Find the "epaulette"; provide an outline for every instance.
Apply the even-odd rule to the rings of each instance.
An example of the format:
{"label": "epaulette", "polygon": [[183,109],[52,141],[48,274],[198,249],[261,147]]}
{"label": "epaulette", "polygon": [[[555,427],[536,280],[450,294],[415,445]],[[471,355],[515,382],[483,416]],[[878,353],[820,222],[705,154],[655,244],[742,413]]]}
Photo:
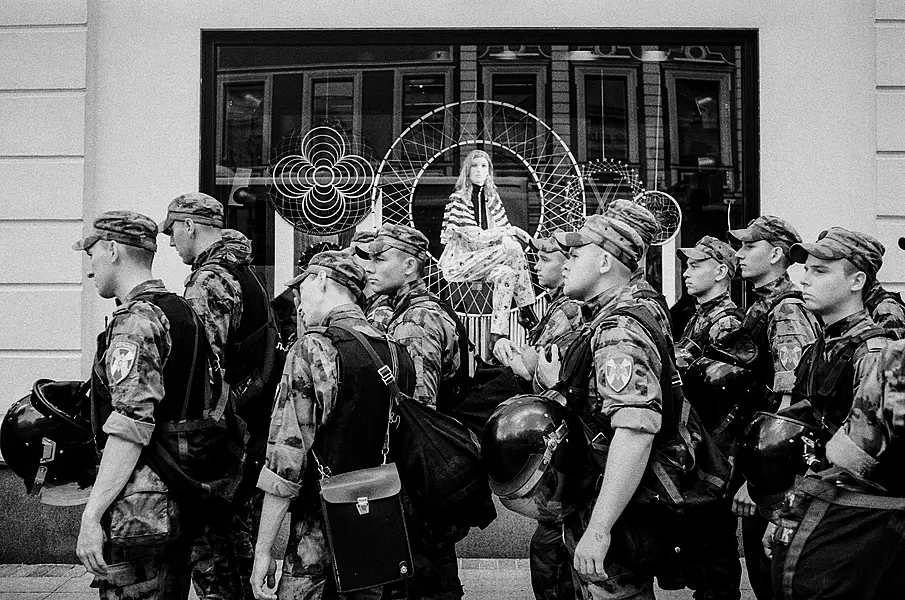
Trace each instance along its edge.
{"label": "epaulette", "polygon": [[879,352],[887,345],[888,339],[883,337],[874,337],[866,340],[866,345],[869,352]]}

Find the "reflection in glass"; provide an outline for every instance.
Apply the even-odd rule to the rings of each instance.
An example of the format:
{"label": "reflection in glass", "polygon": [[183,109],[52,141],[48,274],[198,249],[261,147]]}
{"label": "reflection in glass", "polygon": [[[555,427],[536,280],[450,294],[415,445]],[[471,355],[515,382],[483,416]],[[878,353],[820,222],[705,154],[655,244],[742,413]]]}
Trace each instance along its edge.
{"label": "reflection in glass", "polygon": [[711,80],[685,79],[677,79],[675,84],[679,164],[683,166],[711,167],[720,166],[721,162],[720,133],[720,82]]}
{"label": "reflection in glass", "polygon": [[626,77],[591,75],[585,77],[585,117],[587,136],[587,160],[607,158],[629,162],[629,126],[627,104],[627,84]]}
{"label": "reflection in glass", "polygon": [[265,91],[263,83],[225,85],[225,101],[223,145],[220,164],[234,170],[243,167],[249,168],[262,165]]}
{"label": "reflection in glass", "polygon": [[354,115],[355,107],[354,80],[327,80],[314,82],[313,93],[312,126],[329,126],[344,132],[349,135],[354,134]]}

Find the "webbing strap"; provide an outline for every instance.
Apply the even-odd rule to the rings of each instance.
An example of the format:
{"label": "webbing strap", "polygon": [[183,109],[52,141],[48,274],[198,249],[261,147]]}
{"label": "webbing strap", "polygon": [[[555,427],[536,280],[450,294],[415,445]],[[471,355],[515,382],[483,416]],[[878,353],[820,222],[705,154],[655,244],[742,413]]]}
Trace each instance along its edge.
{"label": "webbing strap", "polygon": [[782,585],[784,598],[793,598],[793,585],[798,563],[805,545],[828,509],[829,504],[823,500],[815,499],[808,508],[802,521],[793,537],[786,556],[785,563],[782,567]]}
{"label": "webbing strap", "polygon": [[883,510],[894,510],[905,511],[905,497],[882,496],[862,493],[843,488],[822,480],[811,478],[800,478],[796,483],[795,490],[803,492],[829,503],[850,507]]}

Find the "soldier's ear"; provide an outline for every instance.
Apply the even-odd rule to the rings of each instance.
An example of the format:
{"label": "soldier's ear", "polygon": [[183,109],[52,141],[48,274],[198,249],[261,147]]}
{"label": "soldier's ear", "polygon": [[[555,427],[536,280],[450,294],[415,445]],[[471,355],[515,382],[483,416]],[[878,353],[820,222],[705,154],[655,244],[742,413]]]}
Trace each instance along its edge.
{"label": "soldier's ear", "polygon": [[716,276],[715,281],[718,282],[729,279],[728,275],[729,271],[728,266],[722,263],[718,263],[717,275]]}
{"label": "soldier's ear", "polygon": [[122,249],[118,242],[114,240],[110,240],[108,243],[108,248],[110,253],[111,259],[111,263],[114,263],[118,261],[122,255]]}
{"label": "soldier's ear", "polygon": [[780,262],[784,257],[784,252],[782,248],[778,246],[772,246],[771,250],[770,259],[770,264],[776,264]]}
{"label": "soldier's ear", "polygon": [[196,226],[191,218],[186,218],[184,221],[184,225],[186,234],[190,237],[194,237],[194,233],[196,232]]}
{"label": "soldier's ear", "polygon": [[867,284],[867,275],[863,271],[857,270],[851,277],[851,286],[850,288],[852,292],[860,292],[864,289]]}

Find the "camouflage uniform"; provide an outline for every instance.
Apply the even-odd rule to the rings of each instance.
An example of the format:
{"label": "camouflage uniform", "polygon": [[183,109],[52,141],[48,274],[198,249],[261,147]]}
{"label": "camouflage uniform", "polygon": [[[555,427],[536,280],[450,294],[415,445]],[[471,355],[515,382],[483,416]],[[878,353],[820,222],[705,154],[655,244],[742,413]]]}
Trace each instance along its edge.
{"label": "camouflage uniform", "polygon": [[902,416],[905,412],[905,341],[892,341],[879,353],[870,354],[848,417],[826,446],[826,457],[831,467],[798,480],[779,516],[773,539],[773,585],[778,598],[852,598],[874,600],[901,597],[905,584],[905,487],[901,475],[905,459],[902,442],[905,431]]}
{"label": "camouflage uniform", "polygon": [[[624,428],[656,435],[662,424],[662,397],[660,377],[663,366],[656,343],[636,319],[623,315],[613,317],[614,326],[596,326],[591,337],[592,368],[589,377],[587,400],[579,410],[586,424],[602,418],[614,429]],[[615,219],[597,215],[588,218],[584,226],[577,232],[555,234],[556,241],[565,247],[597,244],[630,269],[635,270],[644,244],[636,231]],[[604,560],[607,579],[588,582],[573,570],[573,580],[582,597],[589,600],[654,599],[652,577],[634,573],[624,564],[620,563],[618,544],[612,544]],[[586,322],[599,322],[622,307],[641,307],[640,302],[632,297],[631,286],[627,283],[610,288],[586,303],[582,309]],[[565,518],[563,523],[564,541],[571,557],[588,526],[602,481],[599,477],[594,498]],[[613,529],[613,540],[620,539],[620,530],[634,528],[633,519],[628,507]],[[596,477],[596,466],[589,474]]]}
{"label": "camouflage uniform", "polygon": [[[777,297],[795,288],[786,272],[775,280],[753,290],[756,300],[748,309],[743,323],[766,318],[765,335],[755,341],[758,346],[758,370],[756,375],[776,397],[791,394],[794,386],[795,372],[804,347],[816,338],[820,330],[819,322],[803,305],[802,300],[795,298],[785,298],[769,309]],[[767,525],[767,520],[759,516],[742,518],[743,542],[749,578],[758,600],[772,599],[772,592],[769,577],[769,559],[764,555],[761,540]],[[791,224],[775,216],[765,215],[752,220],[745,229],[728,231],[728,238],[739,243],[752,241],[765,240],[782,249],[787,254],[792,245],[802,240]],[[750,416],[756,410],[775,410],[773,399],[767,393],[761,406],[752,407],[747,411]]]}
{"label": "camouflage uniform", "polygon": [[367,298],[364,307],[366,316],[371,324],[377,329],[382,332],[386,331],[388,322],[393,318],[393,309],[389,297],[382,294],[376,294]]}
{"label": "camouflage uniform", "polygon": [[[186,565],[192,536],[184,507],[177,503],[160,477],[140,459],[127,483],[101,521],[105,536],[103,552],[109,568],[105,577],[96,576],[91,586],[98,588],[101,599],[132,600],[153,600],[175,597],[188,597],[190,581]],[[172,349],[168,320],[162,309],[139,295],[167,292],[161,280],[152,279],[135,286],[114,313],[98,342],[107,351],[95,357],[93,382],[108,389],[112,411],[104,422],[94,422],[96,437],[115,436],[145,447],[150,444],[156,428],[155,417],[165,396],[162,374]],[[90,235],[73,245],[74,250],[87,250],[99,240],[109,240],[155,252],[157,227],[148,217],[128,211],[110,211],[97,216]],[[165,535],[167,539],[155,544],[134,542],[136,538]],[[92,420],[102,418],[93,406]],[[137,496],[129,493],[133,490],[146,492]]]}
{"label": "camouflage uniform", "polygon": [[[608,206],[604,214],[608,217],[618,220],[630,226],[637,232],[644,244],[643,257],[654,238],[660,229],[660,225],[654,216],[649,210],[637,203],[622,199],[616,199]],[[672,324],[665,298],[646,281],[643,262],[634,270],[630,281],[633,297],[649,310],[666,335],[667,339],[672,339]]]}
{"label": "camouflage uniform", "polygon": [[879,326],[905,334],[905,306],[901,303],[893,299],[888,297],[889,292],[882,287],[878,282],[875,282],[864,301],[866,307],[869,307],[869,311],[872,319]]}

